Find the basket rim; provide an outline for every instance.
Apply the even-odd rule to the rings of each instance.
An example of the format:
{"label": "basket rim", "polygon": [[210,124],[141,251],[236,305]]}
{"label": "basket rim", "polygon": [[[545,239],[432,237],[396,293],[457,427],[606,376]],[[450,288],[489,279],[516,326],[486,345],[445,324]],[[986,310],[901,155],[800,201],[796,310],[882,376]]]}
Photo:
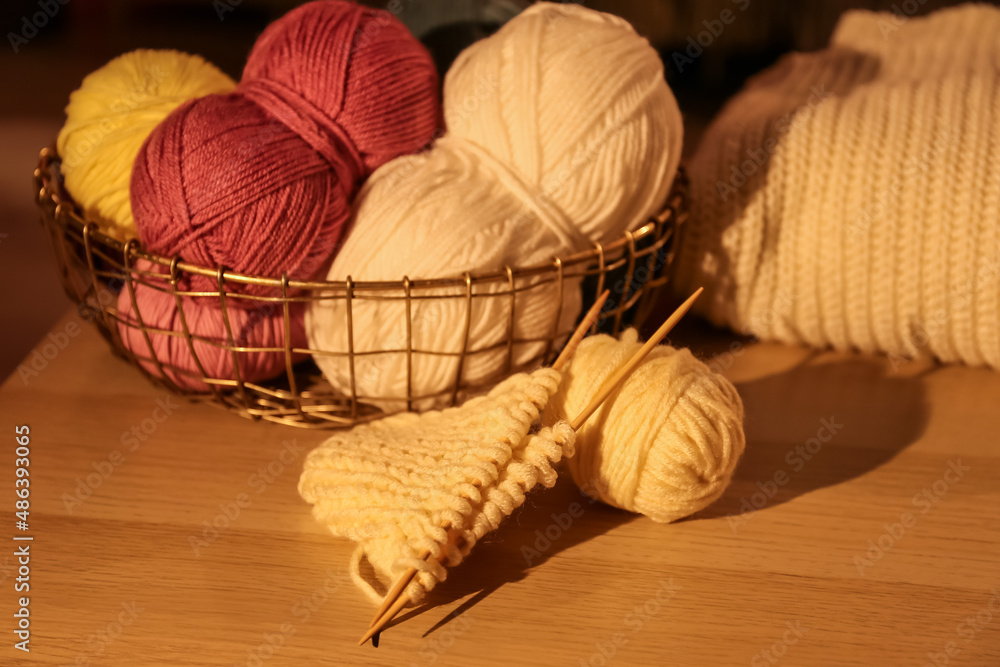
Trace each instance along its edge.
{"label": "basket rim", "polygon": [[[595,242],[592,248],[561,258],[526,266],[506,266],[501,270],[478,273],[468,272],[448,277],[423,279],[406,276],[394,281],[355,281],[349,276],[344,280],[309,280],[289,279],[286,274],[278,278],[244,274],[221,267],[211,268],[183,261],[180,257],[167,257],[146,251],[135,236],[123,241],[103,232],[95,221],[87,219],[81,208],[68,194],[64,197],[60,192],[58,169],[60,158],[54,144],[41,150],[34,176],[39,189],[36,195],[38,204],[50,203],[55,206],[54,220],[65,227],[71,226],[86,243],[100,245],[126,258],[126,269],[131,270],[137,260],[144,260],[169,269],[212,278],[229,283],[276,288],[282,290],[327,290],[354,291],[441,288],[490,284],[500,282],[509,283],[515,279],[542,275],[555,269],[561,271],[567,267],[604,261],[608,258],[665,228],[673,232],[686,218],[686,175],[682,165],[677,171],[662,210],[636,229],[627,231],[619,238],[607,244]],[[675,225],[667,225],[673,219]]]}

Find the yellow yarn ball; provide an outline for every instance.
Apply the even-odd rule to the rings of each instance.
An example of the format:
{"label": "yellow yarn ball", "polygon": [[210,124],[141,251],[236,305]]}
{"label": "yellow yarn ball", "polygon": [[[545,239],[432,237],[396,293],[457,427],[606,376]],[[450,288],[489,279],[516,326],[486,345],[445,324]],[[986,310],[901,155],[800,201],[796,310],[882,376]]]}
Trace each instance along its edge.
{"label": "yellow yarn ball", "polygon": [[[663,345],[656,347],[578,432],[575,456],[567,461],[574,481],[585,492],[613,506],[649,516],[657,522],[671,522],[697,512],[715,501],[728,486],[745,446],[742,401],[732,384],[693,356],[690,352]],[[549,421],[559,418],[572,418],[583,411],[602,383],[641,348],[635,329],[626,330],[620,341],[606,335],[591,336],[581,343],[558,391],[545,410]]]}
{"label": "yellow yarn ball", "polygon": [[66,189],[91,219],[95,220],[105,232],[122,239],[135,235],[129,196],[129,187],[132,165],[142,144],[155,127],[180,104],[192,98],[232,91],[237,84],[212,64],[198,56],[171,50],[137,50],[118,57],[86,77],[80,88],[72,93],[66,111],[67,119],[58,136],[57,147],[62,160],[61,168]]}

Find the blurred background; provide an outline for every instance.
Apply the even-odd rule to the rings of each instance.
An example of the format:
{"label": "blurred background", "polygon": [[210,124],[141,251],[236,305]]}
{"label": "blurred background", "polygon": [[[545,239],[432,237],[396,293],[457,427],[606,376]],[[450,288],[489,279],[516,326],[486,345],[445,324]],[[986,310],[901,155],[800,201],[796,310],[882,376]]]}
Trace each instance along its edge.
{"label": "blurred background", "polygon": [[[201,54],[237,79],[256,36],[270,22],[303,0],[4,0],[0,5],[0,92],[0,257],[0,319],[0,379],[6,378],[59,317],[71,307],[58,282],[50,250],[33,206],[31,176],[40,149],[52,143],[63,120],[63,107],[84,76],[118,54],[138,48],[171,48]],[[586,0],[586,6],[620,15],[630,21],[662,54],[668,81],[676,93],[686,123],[685,154],[694,150],[701,132],[728,96],[740,88],[746,79],[791,50],[816,50],[826,44],[841,13],[854,8],[888,11],[905,16],[920,15],[957,2],[924,0],[627,0]],[[393,12],[429,47],[442,72],[465,45],[487,35],[530,3],[525,0],[378,0],[364,3]]]}

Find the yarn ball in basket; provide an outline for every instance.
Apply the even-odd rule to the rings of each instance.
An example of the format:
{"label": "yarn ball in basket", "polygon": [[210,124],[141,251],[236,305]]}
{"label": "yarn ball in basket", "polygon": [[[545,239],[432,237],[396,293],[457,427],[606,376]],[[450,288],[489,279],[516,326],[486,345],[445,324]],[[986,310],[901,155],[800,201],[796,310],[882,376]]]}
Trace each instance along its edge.
{"label": "yarn ball in basket", "polygon": [[[300,6],[269,26],[255,44],[236,92],[199,98],[176,109],[152,134],[136,160],[132,180],[132,203],[140,238],[149,250],[204,266],[222,266],[245,274],[302,279],[313,277],[329,259],[343,233],[357,185],[380,163],[428,144],[438,124],[437,75],[430,55],[400,22],[387,13],[336,0],[321,0]],[[245,287],[246,294],[269,294],[266,287]]]}
{"label": "yarn ball in basket", "polygon": [[171,50],[149,50],[143,49],[121,55],[85,77],[79,89],[72,93],[66,111],[66,121],[58,136],[57,145],[65,187],[90,220],[96,221],[104,232],[122,240],[135,235],[129,196],[129,181],[133,163],[143,143],[154,128],[175,108],[189,99],[233,90],[237,83],[199,56]]}
{"label": "yarn ball in basket", "polygon": [[[129,290],[125,287],[119,294],[117,305],[119,319],[118,330],[124,346],[136,355],[141,366],[153,376],[162,377],[139,326],[139,317],[147,330],[155,355],[168,379],[181,389],[194,392],[208,392],[212,388],[202,380],[202,373],[182,332],[184,328],[175,297],[166,290],[170,282],[165,279],[146,278],[145,282],[135,281],[134,286],[138,317],[135,312]],[[235,347],[262,348],[237,352],[239,376],[244,382],[258,382],[284,373],[286,369],[284,315],[282,303],[257,302],[254,308],[231,307],[235,299],[227,301],[227,314]],[[226,326],[218,297],[198,297],[182,296],[183,317],[192,336],[194,350],[206,376],[218,379],[236,379]],[[291,347],[305,347],[304,314],[300,303],[290,307]],[[141,259],[135,267],[140,271],[163,273],[163,269]],[[307,355],[294,354],[293,363],[300,361]]]}
{"label": "yarn ball in basket", "polygon": [[[656,347],[577,432],[575,456],[567,460],[573,480],[584,491],[610,505],[646,515],[658,522],[673,522],[699,511],[718,499],[729,484],[745,445],[742,401],[733,385],[685,350],[662,345]],[[562,383],[545,410],[548,422],[573,417],[581,413],[604,382],[641,348],[635,329],[627,329],[619,340],[603,334],[584,338],[564,375]]]}
{"label": "yarn ball in basket", "polygon": [[[493,35],[464,50],[445,77],[443,106],[447,131],[428,152],[396,159],[377,170],[359,194],[351,233],[327,275],[330,280],[389,281],[448,277],[541,263],[617,239],[625,231],[639,226],[663,206],[679,161],[683,133],[680,113],[656,51],[622,19],[571,4],[540,3],[528,8]],[[458,356],[465,344],[465,287],[460,278],[454,288],[414,291],[419,297],[456,293],[448,299],[421,298],[411,303],[413,349],[452,355],[392,352],[404,348],[407,340],[403,290],[383,293],[396,300],[355,300],[352,305],[354,352],[389,352],[354,357],[354,381],[359,399],[391,411],[406,408],[408,364],[412,364],[411,391],[416,409],[439,407],[447,401],[461,362],[463,381],[477,384],[499,375],[506,369],[510,299],[506,296],[474,296],[467,340],[473,352],[460,362]],[[520,282],[515,300],[512,367],[516,369],[542,353],[553,331],[568,332],[580,309],[579,280],[565,281],[561,310],[552,271],[545,285],[539,280]],[[347,352],[346,304],[342,298],[313,302],[307,313],[307,330],[313,350]],[[315,354],[315,360],[335,389],[349,394],[352,381],[347,357]],[[482,291],[495,293],[508,289],[503,281]]]}

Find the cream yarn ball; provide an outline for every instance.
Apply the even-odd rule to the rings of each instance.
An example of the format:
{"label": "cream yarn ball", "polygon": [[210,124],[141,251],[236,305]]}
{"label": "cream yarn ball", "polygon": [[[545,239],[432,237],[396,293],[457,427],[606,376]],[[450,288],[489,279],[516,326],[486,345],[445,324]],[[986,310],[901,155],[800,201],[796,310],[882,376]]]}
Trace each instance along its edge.
{"label": "cream yarn ball", "polygon": [[199,56],[171,50],[149,50],[143,49],[121,55],[84,78],[80,88],[72,93],[66,111],[67,119],[58,136],[57,145],[66,189],[91,220],[97,221],[104,232],[123,240],[135,234],[129,195],[129,187],[132,165],[140,148],[153,129],[180,104],[192,98],[234,90],[236,83],[213,65]]}
{"label": "cream yarn ball", "polygon": [[[742,401],[731,383],[695,358],[688,350],[659,345],[577,432],[576,455],[567,461],[573,479],[583,491],[611,505],[647,516],[658,522],[672,522],[699,511],[719,498],[730,482],[745,445]],[[641,348],[635,328],[626,330],[619,341],[605,334],[584,338],[546,410],[546,424],[581,413],[603,382]]]}
{"label": "cream yarn ball", "polygon": [[[637,227],[662,207],[676,171],[682,144],[681,114],[665,79],[658,53],[622,19],[571,4],[560,5],[542,2],[524,11],[493,35],[464,50],[447,74],[444,86],[444,113],[448,131],[427,153],[396,159],[375,171],[358,196],[352,231],[328,272],[330,280],[391,281],[459,276],[539,263],[618,238],[624,231]],[[417,409],[443,406],[459,370],[457,355],[464,345],[465,305],[461,299],[420,299],[413,302],[411,315],[413,348],[411,389]],[[554,284],[523,283],[515,301],[513,369],[544,350],[544,340],[554,329],[567,333],[581,310],[578,283],[567,283],[560,311]],[[505,373],[509,296],[474,297],[469,332],[471,354],[461,369],[464,381],[484,381]],[[402,289],[377,293],[397,300],[355,301],[352,308],[355,353],[405,349],[406,319]],[[406,408],[408,358],[402,351],[355,357],[355,386],[360,399],[389,411]],[[311,349],[347,353],[346,312],[342,299],[313,303],[306,316]],[[346,357],[316,354],[315,361],[336,390],[350,393],[350,373]],[[465,294],[465,283],[459,278],[452,290],[414,290],[414,295]]]}

